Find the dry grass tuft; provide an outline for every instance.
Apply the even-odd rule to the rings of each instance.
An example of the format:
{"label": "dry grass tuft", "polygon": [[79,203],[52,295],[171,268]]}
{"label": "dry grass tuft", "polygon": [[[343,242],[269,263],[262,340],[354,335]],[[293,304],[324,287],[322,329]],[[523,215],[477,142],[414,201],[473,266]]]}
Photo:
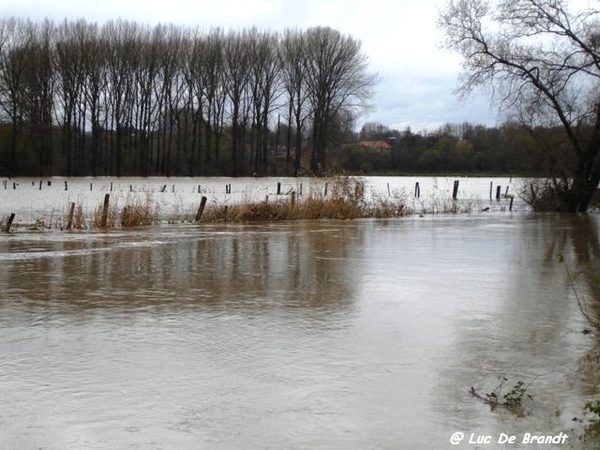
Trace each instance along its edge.
{"label": "dry grass tuft", "polygon": [[397,194],[389,198],[375,198],[366,200],[364,190],[364,183],[346,177],[327,180],[327,193],[312,194],[305,198],[298,198],[294,192],[284,198],[277,197],[274,201],[267,197],[265,201],[239,205],[208,207],[202,218],[202,222],[271,222],[275,221],[332,219],[385,218],[405,216],[410,212],[406,208],[404,195]]}
{"label": "dry grass tuft", "polygon": [[125,206],[122,211],[121,220],[121,225],[124,227],[141,226],[158,224],[159,222],[156,208],[151,206],[147,201],[145,204],[136,204]]}
{"label": "dry grass tuft", "polygon": [[[102,204],[97,207],[95,212],[94,219],[91,226],[94,228],[106,228],[127,227],[141,226],[158,224],[159,222],[157,207],[153,203],[151,198],[147,196],[144,202],[137,201],[133,203],[127,202],[125,206],[120,210],[116,204],[110,204],[106,212],[104,210],[104,205]],[[106,219],[103,218],[106,213]]]}

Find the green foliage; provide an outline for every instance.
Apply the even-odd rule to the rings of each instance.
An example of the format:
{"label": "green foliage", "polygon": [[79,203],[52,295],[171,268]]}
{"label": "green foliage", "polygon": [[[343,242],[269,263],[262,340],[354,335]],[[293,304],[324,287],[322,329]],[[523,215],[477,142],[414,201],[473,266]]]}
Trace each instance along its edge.
{"label": "green foliage", "polygon": [[596,400],[594,401],[590,401],[586,403],[583,410],[594,415],[594,420],[600,420],[600,400]]}
{"label": "green foliage", "polygon": [[521,406],[524,398],[532,399],[532,396],[526,392],[527,390],[525,386],[523,381],[518,381],[513,387],[510,391],[509,391],[503,396],[505,405],[513,407],[517,407]]}
{"label": "green foliage", "polygon": [[526,399],[534,399],[528,392],[524,382],[520,380],[507,392],[502,396],[502,389],[507,379],[503,377],[501,383],[492,391],[485,394],[484,400],[492,407],[502,406],[512,408],[518,408],[522,407],[523,401]]}

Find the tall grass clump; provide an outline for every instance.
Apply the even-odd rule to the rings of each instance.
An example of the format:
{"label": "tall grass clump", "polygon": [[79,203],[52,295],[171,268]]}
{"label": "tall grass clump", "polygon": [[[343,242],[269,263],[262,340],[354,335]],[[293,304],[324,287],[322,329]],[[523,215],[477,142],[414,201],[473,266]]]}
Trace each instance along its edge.
{"label": "tall grass clump", "polygon": [[119,208],[118,204],[110,204],[107,211],[105,224],[103,224],[104,204],[99,205],[95,210],[94,219],[91,226],[95,228],[100,228],[104,226],[107,228],[128,227],[152,225],[159,223],[158,208],[147,195],[144,201],[127,199],[125,206],[123,208]]}
{"label": "tall grass clump", "polygon": [[159,222],[156,208],[147,203],[143,204],[136,203],[134,204],[125,206],[122,211],[121,216],[121,226],[126,227],[141,226],[158,224]]}
{"label": "tall grass clump", "polygon": [[238,205],[216,206],[208,207],[202,219],[203,222],[266,222],[291,220],[344,219],[373,218],[385,218],[405,216],[409,213],[403,193],[397,193],[387,198],[376,196],[366,199],[363,181],[346,177],[327,179],[325,186],[318,192],[313,191],[307,197],[299,196],[294,192],[284,196],[267,196],[264,201]]}

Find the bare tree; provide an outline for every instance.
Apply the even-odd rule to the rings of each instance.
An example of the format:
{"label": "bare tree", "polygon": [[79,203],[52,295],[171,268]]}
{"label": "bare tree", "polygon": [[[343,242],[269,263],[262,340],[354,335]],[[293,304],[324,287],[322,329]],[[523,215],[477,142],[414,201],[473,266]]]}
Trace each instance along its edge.
{"label": "bare tree", "polygon": [[[5,140],[5,157],[0,161],[8,174],[42,172],[70,175],[177,174],[213,173],[240,175],[248,171],[265,174],[269,168],[273,137],[273,113],[280,107],[288,110],[288,153],[291,146],[292,121],[296,129],[295,175],[299,172],[303,136],[308,120],[312,119],[314,150],[312,167],[325,166],[326,148],[348,117],[364,105],[375,77],[366,73],[366,60],[357,41],[328,28],[315,28],[306,32],[294,31],[279,34],[255,29],[225,32],[219,28],[204,32],[168,25],[146,26],[124,21],[113,21],[100,26],[81,20],[55,24],[5,19],[0,21],[0,122],[10,125],[10,142]],[[220,146],[231,144],[231,153],[223,153]],[[281,130],[278,117],[276,137]]]}
{"label": "bare tree", "polygon": [[244,33],[230,31],[227,35],[224,44],[224,71],[225,89],[228,95],[231,121],[232,147],[231,151],[232,175],[237,176],[241,174],[244,152],[243,139],[244,129],[244,102],[249,80],[250,52],[248,51],[249,47],[245,42],[244,37]]}
{"label": "bare tree", "polygon": [[62,156],[66,163],[66,174],[69,176],[83,173],[86,116],[87,112],[86,91],[86,71],[85,64],[88,51],[88,25],[83,19],[76,22],[64,21],[56,31],[57,38],[55,54],[57,85],[57,94],[60,100],[55,111],[61,128],[62,142]]}
{"label": "bare tree", "polygon": [[82,55],[82,62],[84,74],[84,98],[89,116],[85,118],[91,124],[91,150],[90,171],[93,177],[97,175],[100,165],[101,136],[102,122],[102,93],[106,88],[106,64],[105,47],[100,39],[97,25],[93,24],[89,24],[86,28],[84,41],[85,45],[85,50]]}
{"label": "bare tree", "polygon": [[[206,101],[204,108],[206,120],[204,124],[206,128],[205,137],[205,161],[206,167],[214,164],[216,168],[220,167],[220,156],[221,138],[223,133],[225,104],[227,97],[227,92],[225,88],[224,63],[224,54],[223,50],[224,36],[223,31],[217,28],[212,30],[206,37],[204,52],[202,54],[202,61],[204,69],[202,75]],[[214,158],[211,157],[211,153],[214,148]]]}
{"label": "bare tree", "polygon": [[17,157],[18,137],[23,116],[23,100],[25,93],[25,75],[29,62],[27,48],[30,43],[31,35],[27,30],[31,23],[12,19],[2,21],[0,41],[2,45],[0,55],[0,106],[9,118],[11,125],[11,141],[7,156],[8,172],[9,176],[15,176],[17,171]]}
{"label": "bare tree", "polygon": [[30,24],[27,28],[29,45],[25,49],[27,53],[27,62],[24,79],[23,113],[26,131],[28,132],[28,141],[33,154],[37,156],[37,161],[33,159],[26,161],[28,172],[33,171],[37,174],[50,175],[52,160],[52,124],[54,100],[54,79],[53,54],[52,48],[53,44],[53,23],[47,20],[39,24]]}
{"label": "bare tree", "polygon": [[105,172],[112,175],[121,176],[123,167],[125,145],[130,138],[131,132],[130,126],[132,121],[134,102],[135,86],[133,74],[131,68],[136,66],[139,55],[139,47],[137,38],[138,26],[134,23],[123,21],[105,23],[102,29],[101,34],[108,48],[106,59],[107,65],[107,73],[106,106],[109,120],[107,124],[110,141],[110,154],[105,159],[106,167]]}
{"label": "bare tree", "polygon": [[507,111],[516,111],[518,116],[529,125],[560,126],[571,149],[568,157],[554,158],[550,149],[547,153],[557,210],[573,212],[585,212],[600,180],[600,26],[598,20],[598,9],[571,13],[565,0],[503,0],[491,3],[480,0],[451,0],[439,17],[439,26],[445,31],[447,47],[460,53],[463,59],[463,72],[459,91],[465,96],[478,86],[490,86],[492,91],[492,99]]}
{"label": "bare tree", "polygon": [[250,89],[252,100],[252,129],[251,156],[254,166],[254,173],[260,173],[266,171],[269,143],[269,120],[277,95],[280,78],[281,67],[277,52],[278,47],[277,34],[262,32],[252,29],[248,38],[250,46],[249,51],[251,55],[250,70]]}
{"label": "bare tree", "polygon": [[288,96],[288,116],[286,165],[290,164],[291,133],[292,120],[296,129],[294,168],[294,176],[298,175],[300,170],[302,143],[302,136],[304,129],[305,121],[310,113],[310,109],[306,107],[308,100],[308,93],[304,71],[307,64],[307,54],[305,46],[305,34],[300,30],[286,30],[283,37],[280,47],[280,58],[282,62],[282,67],[283,83]]}
{"label": "bare tree", "polygon": [[361,51],[361,43],[350,36],[344,36],[338,31],[328,27],[317,27],[306,30],[306,45],[307,57],[305,67],[310,102],[312,107],[313,147],[311,158],[311,170],[316,173],[326,169],[326,156],[333,120],[341,109],[351,110],[365,108],[376,80],[376,75],[368,72],[368,59]]}

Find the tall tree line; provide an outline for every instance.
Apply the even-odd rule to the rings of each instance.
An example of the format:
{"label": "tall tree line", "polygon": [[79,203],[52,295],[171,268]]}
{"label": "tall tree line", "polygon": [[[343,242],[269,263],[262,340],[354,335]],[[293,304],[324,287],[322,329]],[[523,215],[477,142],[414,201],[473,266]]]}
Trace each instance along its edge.
{"label": "tall tree line", "polygon": [[[328,27],[286,30],[282,33],[252,29],[226,31],[220,28],[205,30],[165,25],[149,26],[127,21],[113,21],[100,25],[84,21],[40,22],[8,18],[0,21],[0,173],[10,176],[21,175],[155,175],[268,174],[274,169],[297,175],[301,168],[301,150],[310,151],[310,170],[315,171],[326,169],[328,149],[334,146],[339,126],[355,117],[367,104],[375,79],[357,40]],[[277,154],[284,161],[275,165]]]}

